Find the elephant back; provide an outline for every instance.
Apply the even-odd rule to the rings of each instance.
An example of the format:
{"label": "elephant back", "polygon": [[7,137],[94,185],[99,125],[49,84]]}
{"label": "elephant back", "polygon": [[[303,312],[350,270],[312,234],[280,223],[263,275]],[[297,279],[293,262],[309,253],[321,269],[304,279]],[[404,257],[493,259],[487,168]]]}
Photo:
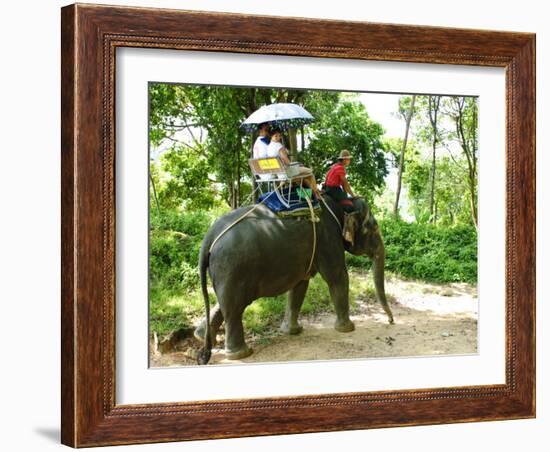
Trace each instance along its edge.
{"label": "elephant back", "polygon": [[296,220],[290,218],[286,219],[279,216],[264,205],[257,205],[255,206],[246,206],[239,208],[224,215],[217,219],[212,225],[207,233],[203,242],[203,246],[208,246],[209,251],[214,244],[228,236],[233,237],[237,235],[240,242],[249,241],[254,242],[259,237],[267,235],[284,240],[285,234],[299,226],[306,224],[303,222],[299,225]]}

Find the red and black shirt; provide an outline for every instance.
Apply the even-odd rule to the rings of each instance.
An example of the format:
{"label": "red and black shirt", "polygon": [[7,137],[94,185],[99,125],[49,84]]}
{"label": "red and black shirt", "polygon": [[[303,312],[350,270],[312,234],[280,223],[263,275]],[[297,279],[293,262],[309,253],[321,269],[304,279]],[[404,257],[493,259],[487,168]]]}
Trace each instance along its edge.
{"label": "red and black shirt", "polygon": [[328,187],[342,187],[343,181],[346,177],[346,172],[344,164],[339,162],[332,166],[326,176],[325,185]]}

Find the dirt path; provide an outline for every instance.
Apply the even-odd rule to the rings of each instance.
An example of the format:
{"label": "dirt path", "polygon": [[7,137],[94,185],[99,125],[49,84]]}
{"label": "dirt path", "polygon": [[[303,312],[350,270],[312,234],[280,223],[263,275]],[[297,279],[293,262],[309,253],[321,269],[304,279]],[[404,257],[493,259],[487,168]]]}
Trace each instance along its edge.
{"label": "dirt path", "polygon": [[[359,358],[459,354],[477,353],[477,316],[478,308],[476,288],[463,283],[443,285],[389,278],[386,282],[386,289],[395,319],[395,325],[389,325],[385,314],[379,305],[371,300],[356,300],[357,305],[352,316],[356,329],[351,333],[339,333],[333,329],[335,315],[330,313],[300,319],[305,331],[296,337],[278,334],[265,338],[248,338],[249,343],[255,351],[249,358],[238,361],[225,360],[223,349],[214,349],[211,363],[229,364],[236,363],[299,361],[321,359],[342,359]],[[189,339],[178,346],[181,351],[163,354],[152,354],[151,367],[181,366],[195,363],[192,350],[200,346]]]}

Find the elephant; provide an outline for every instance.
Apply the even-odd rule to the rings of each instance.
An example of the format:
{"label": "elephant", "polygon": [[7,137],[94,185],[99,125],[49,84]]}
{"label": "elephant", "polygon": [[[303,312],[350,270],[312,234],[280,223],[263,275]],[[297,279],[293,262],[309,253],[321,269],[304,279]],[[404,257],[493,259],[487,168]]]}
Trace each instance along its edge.
{"label": "elephant", "polygon": [[[311,218],[282,218],[263,205],[241,207],[217,219],[205,235],[199,254],[200,279],[205,303],[206,319],[195,329],[195,336],[204,341],[204,346],[199,352],[197,358],[199,364],[207,364],[210,358],[213,341],[220,326],[225,320],[225,356],[229,360],[242,359],[250,355],[252,351],[245,342],[242,318],[245,308],[258,298],[276,296],[288,292],[287,307],[280,330],[288,334],[299,334],[302,330],[298,317],[308,286],[310,278],[318,272],[328,285],[331,299],[336,313],[335,329],[340,332],[352,332],[355,327],[349,316],[349,282],[345,259],[345,251],[358,255],[368,255],[373,261],[373,273],[377,299],[384,309],[390,324],[394,319],[386,298],[384,286],[384,270],[385,254],[383,240],[377,223],[365,199],[359,197],[354,200],[354,214],[350,215],[346,225],[351,233],[351,243],[343,239],[344,212],[342,206],[324,194],[318,221],[313,223],[316,229],[314,237]],[[218,302],[210,314],[210,304],[207,290],[207,270],[210,276]],[[248,211],[248,216],[237,222]],[[315,238],[315,253],[312,259]]]}

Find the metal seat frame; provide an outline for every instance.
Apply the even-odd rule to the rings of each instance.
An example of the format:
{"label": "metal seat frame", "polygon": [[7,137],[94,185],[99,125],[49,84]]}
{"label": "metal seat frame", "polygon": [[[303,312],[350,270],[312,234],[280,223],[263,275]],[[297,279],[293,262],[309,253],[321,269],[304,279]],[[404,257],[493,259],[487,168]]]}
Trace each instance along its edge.
{"label": "metal seat frame", "polygon": [[282,204],[289,208],[292,204],[290,198],[291,194],[291,190],[289,189],[286,197],[281,191],[281,188],[287,184],[298,183],[300,188],[303,188],[303,181],[309,175],[303,175],[296,173],[296,164],[292,164],[288,167],[283,163],[280,157],[268,157],[264,158],[249,159],[249,164],[255,180],[258,186],[259,191],[263,194],[270,191],[274,192]]}

